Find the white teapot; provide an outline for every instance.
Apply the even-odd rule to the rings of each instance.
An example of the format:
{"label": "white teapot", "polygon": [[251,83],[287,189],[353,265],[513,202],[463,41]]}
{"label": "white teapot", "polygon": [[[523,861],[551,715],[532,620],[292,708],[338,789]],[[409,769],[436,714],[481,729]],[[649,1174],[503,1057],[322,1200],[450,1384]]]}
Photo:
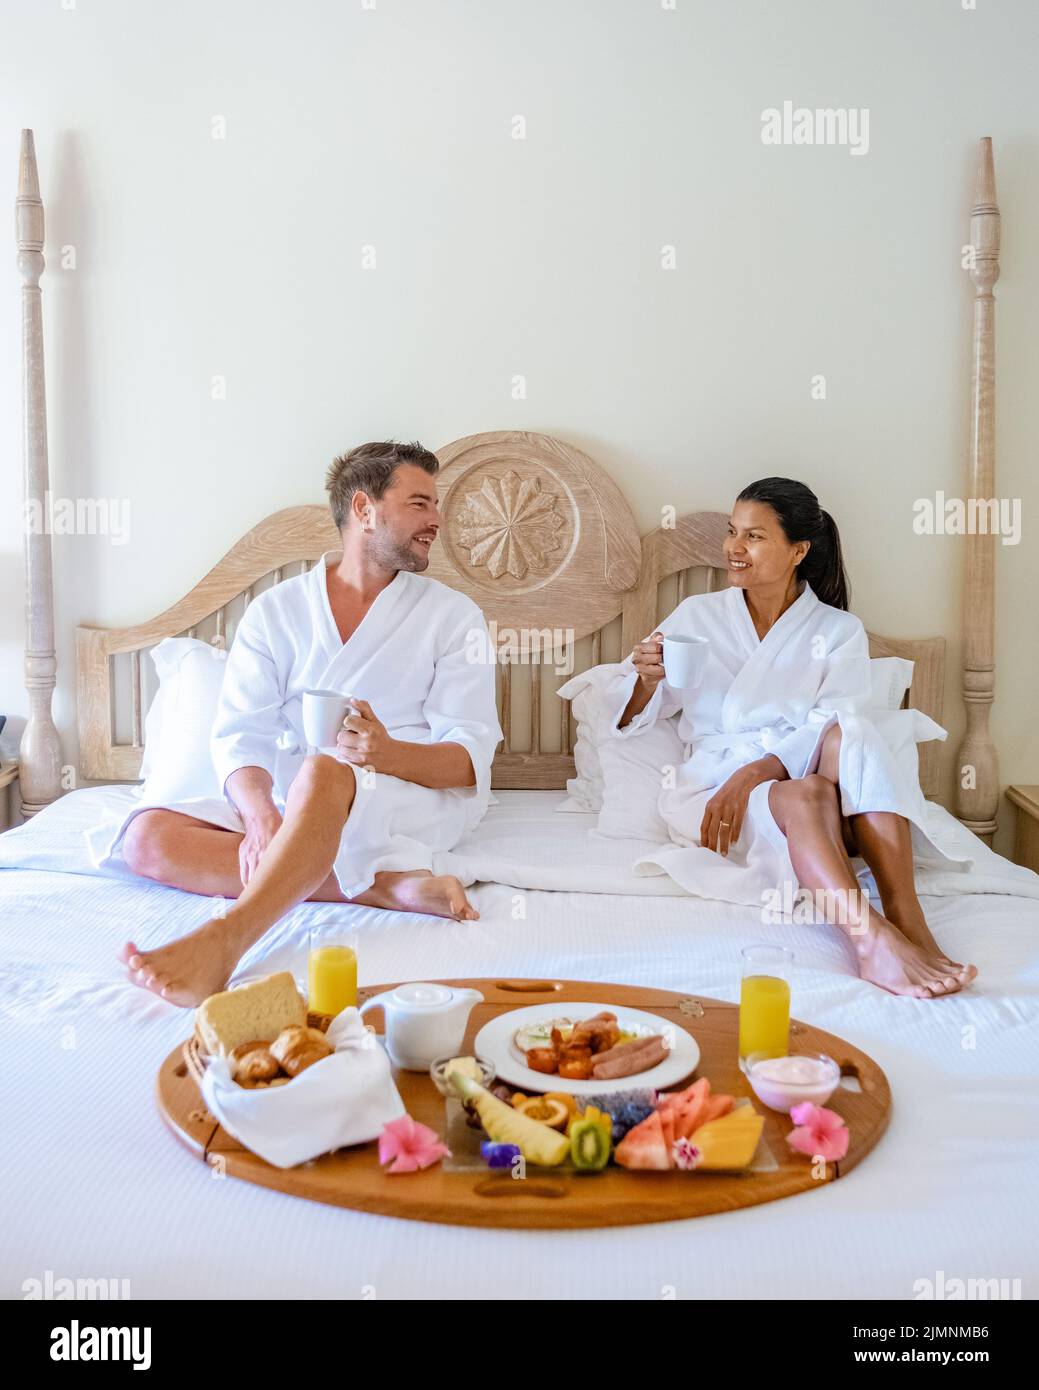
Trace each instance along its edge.
{"label": "white teapot", "polygon": [[467,988],[451,988],[440,984],[416,982],[404,984],[375,996],[364,1003],[360,1010],[362,1017],[371,1007],[383,1007],[385,1019],[384,1041],[392,1063],[403,1070],[426,1071],[437,1058],[456,1055],[461,1048],[469,1015],[473,1006],[485,998],[480,992]]}

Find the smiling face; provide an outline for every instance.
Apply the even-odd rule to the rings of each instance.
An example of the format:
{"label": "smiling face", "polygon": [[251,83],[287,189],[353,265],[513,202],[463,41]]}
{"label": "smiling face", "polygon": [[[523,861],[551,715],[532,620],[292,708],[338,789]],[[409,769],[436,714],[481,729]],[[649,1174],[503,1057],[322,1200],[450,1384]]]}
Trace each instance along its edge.
{"label": "smiling face", "polygon": [[362,525],[369,550],[378,563],[388,570],[397,571],[422,572],[428,567],[430,550],[441,525],[435,479],[422,468],[411,464],[403,464],[397,467],[381,499],[375,501],[363,493],[355,494],[351,506]]}
{"label": "smiling face", "polygon": [[805,541],[792,543],[787,539],[777,513],[767,504],[751,501],[736,501],[731,515],[728,534],[723,543],[730,585],[744,589],[759,588],[781,588],[790,584],[795,570],[808,552],[809,543]]}

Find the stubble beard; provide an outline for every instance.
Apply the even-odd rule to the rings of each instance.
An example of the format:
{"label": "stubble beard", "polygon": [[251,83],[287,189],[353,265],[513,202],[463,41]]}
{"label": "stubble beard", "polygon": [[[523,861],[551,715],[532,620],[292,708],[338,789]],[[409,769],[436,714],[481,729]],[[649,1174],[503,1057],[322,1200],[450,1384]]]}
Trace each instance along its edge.
{"label": "stubble beard", "polygon": [[369,543],[370,553],[380,567],[394,573],[402,571],[421,573],[429,567],[429,555],[418,555],[407,543],[399,542],[382,533],[374,535]]}

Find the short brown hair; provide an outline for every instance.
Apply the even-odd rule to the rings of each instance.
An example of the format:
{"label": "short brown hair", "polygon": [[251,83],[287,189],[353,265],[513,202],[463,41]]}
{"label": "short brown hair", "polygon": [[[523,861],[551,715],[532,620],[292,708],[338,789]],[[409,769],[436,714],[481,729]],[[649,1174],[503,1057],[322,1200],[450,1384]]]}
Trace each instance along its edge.
{"label": "short brown hair", "polygon": [[383,497],[392,480],[395,470],[402,465],[413,465],[423,469],[432,476],[437,474],[440,466],[437,456],[417,442],[401,443],[392,440],[365,443],[334,459],[327,472],[325,484],[335,525],[341,530],[345,524],[353,495],[360,490],[377,501]]}

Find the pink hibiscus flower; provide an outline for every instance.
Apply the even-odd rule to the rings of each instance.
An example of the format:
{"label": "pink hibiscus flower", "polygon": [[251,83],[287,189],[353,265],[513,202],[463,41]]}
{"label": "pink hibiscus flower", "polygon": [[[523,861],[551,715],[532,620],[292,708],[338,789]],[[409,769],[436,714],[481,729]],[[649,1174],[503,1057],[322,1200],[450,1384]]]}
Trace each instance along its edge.
{"label": "pink hibiscus flower", "polygon": [[393,1160],[388,1173],[413,1172],[430,1166],[444,1157],[450,1156],[450,1151],[431,1128],[415,1121],[410,1115],[406,1114],[384,1125],[379,1138],[378,1161],[383,1165]]}
{"label": "pink hibiscus flower", "polygon": [[820,1157],[827,1161],[836,1161],[845,1157],[849,1143],[849,1133],[842,1118],[831,1110],[806,1102],[791,1108],[790,1115],[796,1127],[787,1135],[787,1143],[794,1150],[812,1157]]}

